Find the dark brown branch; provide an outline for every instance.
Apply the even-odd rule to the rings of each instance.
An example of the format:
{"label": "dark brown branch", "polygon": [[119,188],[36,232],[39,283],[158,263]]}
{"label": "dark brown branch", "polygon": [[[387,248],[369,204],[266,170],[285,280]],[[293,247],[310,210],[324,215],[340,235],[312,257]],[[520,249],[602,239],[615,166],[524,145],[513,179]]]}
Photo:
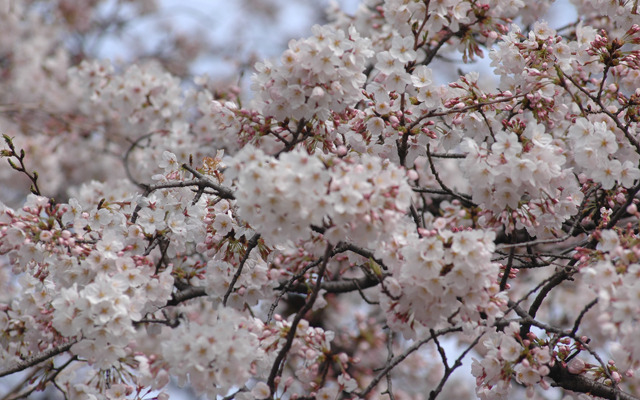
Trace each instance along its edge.
{"label": "dark brown branch", "polygon": [[231,294],[238,279],[242,272],[243,268],[245,264],[248,259],[250,252],[258,245],[258,241],[260,237],[260,234],[256,233],[251,238],[248,243],[247,247],[238,267],[234,275],[227,291],[224,296],[223,301],[223,305],[226,306],[228,298]]}
{"label": "dark brown branch", "polygon": [[578,227],[581,220],[580,216],[583,212],[588,203],[588,200],[594,192],[595,192],[602,186],[598,184],[590,189],[585,195],[581,204],[577,211],[575,219],[568,233],[560,238],[546,239],[534,240],[512,244],[502,245],[498,246],[498,250],[502,250],[517,247],[531,246],[541,244],[547,244],[563,242],[573,237],[576,232]]}
{"label": "dark brown branch", "polygon": [[[376,286],[380,284],[380,280],[367,276],[356,279],[348,279],[332,281],[326,281],[322,282],[321,289],[325,290],[329,293],[347,293],[362,290]],[[289,287],[288,293],[308,293],[308,286],[304,284],[300,284]]]}
{"label": "dark brown branch", "polygon": [[576,319],[573,327],[571,332],[574,336],[576,334],[579,328],[582,319],[586,313],[587,312],[598,302],[598,297],[587,304],[580,313]]}
{"label": "dark brown branch", "polygon": [[[617,387],[610,386],[604,383],[593,380],[581,375],[575,375],[568,372],[560,363],[556,363],[553,367],[550,367],[551,371],[548,377],[554,381],[553,386],[558,386],[568,390],[580,393],[585,393],[613,400],[638,400],[639,398],[622,391]],[[609,367],[593,349],[572,331],[571,332],[565,331],[534,320],[529,314],[516,304],[509,302],[509,307],[515,311],[523,319],[519,322],[529,325],[533,325],[544,330],[548,333],[554,333],[562,337],[568,337],[574,340],[590,353],[599,363],[604,373],[611,382],[613,381]]]}
{"label": "dark brown branch", "polygon": [[39,363],[45,361],[50,358],[65,352],[69,350],[78,340],[73,338],[71,341],[67,343],[47,350],[28,359],[18,363],[12,367],[8,368],[4,370],[0,370],[0,377],[7,376],[14,373],[22,371]]}
{"label": "dark brown branch", "polygon": [[291,323],[290,329],[287,335],[286,340],[282,348],[277,355],[268,378],[267,383],[270,389],[272,395],[276,393],[276,386],[275,379],[279,376],[284,365],[284,361],[288,353],[292,346],[297,330],[298,325],[308,311],[310,311],[317,298],[319,292],[321,288],[321,284],[333,249],[331,244],[327,244],[323,260],[317,275],[317,279],[313,290],[303,307],[298,312]]}
{"label": "dark brown branch", "polygon": [[[466,349],[462,352],[454,362],[453,366],[449,367],[446,362],[446,357],[443,349],[441,354],[443,358],[443,362],[445,366],[445,371],[444,375],[435,389],[431,391],[429,396],[429,400],[434,400],[441,392],[445,384],[451,375],[456,369],[462,365],[462,360],[476,345],[483,336],[485,332],[479,334],[472,343],[468,345]],[[438,343],[439,350],[441,349]]]}
{"label": "dark brown branch", "polygon": [[[542,303],[551,290],[569,278],[575,271],[569,267],[565,267],[556,272],[552,277],[542,288],[540,292],[536,297],[530,307],[527,315],[529,315],[532,319],[535,318],[537,312]],[[523,338],[527,336],[530,328],[530,324],[523,324],[520,330],[520,334]]]}
{"label": "dark brown branch", "polygon": [[[30,189],[31,193],[41,196],[41,192],[37,184],[38,174],[36,171],[29,173],[24,162],[25,157],[25,153],[24,149],[21,149],[20,152],[17,152],[12,138],[4,133],[3,137],[6,143],[10,150],[0,150],[0,157],[6,157],[9,164],[13,169],[26,175],[32,183]],[[10,159],[14,157],[17,159],[20,165],[17,165]]]}
{"label": "dark brown branch", "polygon": [[205,289],[201,287],[190,287],[190,288],[174,293],[171,299],[167,302],[166,306],[175,306],[181,303],[198,297],[202,297],[207,295]]}
{"label": "dark brown branch", "polygon": [[511,248],[510,251],[507,263],[503,272],[503,275],[500,284],[500,290],[503,291],[505,290],[510,273],[512,268],[515,250],[515,248]]}
{"label": "dark brown branch", "polygon": [[596,397],[600,397],[612,400],[638,400],[638,398],[615,387],[605,385],[604,383],[598,382],[581,375],[576,375],[569,373],[567,369],[563,367],[560,363],[556,363],[550,370],[548,377],[553,380],[552,386],[556,386],[579,393],[586,393]]}

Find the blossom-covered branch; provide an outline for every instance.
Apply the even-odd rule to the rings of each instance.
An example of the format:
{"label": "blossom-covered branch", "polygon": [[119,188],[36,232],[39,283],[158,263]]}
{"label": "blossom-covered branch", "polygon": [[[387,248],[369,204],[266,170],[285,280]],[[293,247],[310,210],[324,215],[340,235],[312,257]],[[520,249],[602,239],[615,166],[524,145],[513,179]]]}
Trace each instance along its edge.
{"label": "blossom-covered branch", "polygon": [[[234,77],[190,76],[194,61],[211,49],[203,39],[167,32],[160,50],[132,48],[130,59],[102,60],[97,50],[105,40],[124,38],[135,19],[162,16],[154,1],[16,1],[0,7],[0,126],[4,139],[0,175],[0,394],[29,397],[38,390],[67,399],[169,399],[172,381],[210,399],[379,399],[640,398],[640,237],[638,232],[640,192],[640,32],[636,2],[571,0],[578,19],[555,30],[545,19],[552,1],[490,0],[366,0],[350,15],[331,5],[322,24],[313,26],[308,37],[291,40],[278,59],[252,62],[254,74],[246,80],[247,59],[237,59]],[[259,0],[249,7],[265,17],[276,12],[271,1]],[[231,52],[245,58],[245,22]],[[493,71],[474,71],[477,59],[487,59]],[[459,377],[462,365],[470,365],[473,379]],[[19,384],[7,394],[5,388],[10,380]]]}

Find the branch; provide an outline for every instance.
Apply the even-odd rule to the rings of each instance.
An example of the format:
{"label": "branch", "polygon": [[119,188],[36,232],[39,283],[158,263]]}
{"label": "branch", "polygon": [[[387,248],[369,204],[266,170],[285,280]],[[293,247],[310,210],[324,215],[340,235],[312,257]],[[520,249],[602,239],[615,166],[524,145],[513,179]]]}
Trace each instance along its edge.
{"label": "branch", "polygon": [[[556,385],[572,391],[595,395],[613,400],[626,399],[639,399],[623,392],[617,386],[609,386],[604,383],[598,382],[581,375],[575,375],[571,374],[562,366],[558,366],[558,362],[551,368],[552,372],[548,376],[558,384]],[[535,326],[549,333],[554,333],[562,337],[569,337],[578,343],[592,355],[597,360],[605,375],[613,385],[614,380],[608,365],[602,359],[584,340],[576,335],[574,331],[564,331],[544,323],[537,321],[529,314],[516,304],[509,302],[509,306],[519,315],[527,326]],[[579,317],[581,318],[591,306],[587,305]],[[577,319],[573,327],[580,323]],[[593,300],[591,303],[596,304]]]}
{"label": "branch", "polygon": [[155,134],[160,133],[166,134],[170,132],[166,130],[160,130],[156,131],[153,131],[142,136],[133,141],[125,153],[123,157],[123,163],[127,177],[132,183],[141,188],[147,190],[149,186],[137,181],[133,176],[130,170],[129,165],[129,159],[130,155],[134,148],[138,146],[139,142],[143,140],[147,139]]}
{"label": "branch", "polygon": [[568,372],[568,370],[559,363],[556,363],[550,370],[548,377],[554,381],[555,385],[565,389],[580,393],[586,393],[598,397],[614,400],[638,400],[638,398],[615,387],[608,386],[603,383],[598,382],[581,375],[575,375]]}
{"label": "branch", "polygon": [[321,266],[318,272],[318,275],[315,286],[306,303],[298,312],[292,321],[291,326],[286,338],[285,344],[278,354],[271,369],[267,383],[272,394],[275,394],[276,385],[275,380],[280,374],[280,372],[287,354],[291,348],[295,337],[298,325],[305,315],[313,306],[317,298],[319,292],[321,288],[321,284],[330,258],[331,258],[332,247],[331,243],[327,245]]}
{"label": "branch", "polygon": [[185,301],[199,297],[207,296],[205,289],[201,287],[189,287],[189,288],[178,292],[173,294],[172,298],[167,302],[166,306],[175,306]]}
{"label": "branch", "polygon": [[[221,198],[233,200],[235,198],[234,191],[231,189],[216,183],[187,164],[183,164],[181,167],[193,174],[197,179],[186,181],[166,182],[153,185],[138,184],[145,189],[143,196],[147,196],[154,191],[159,189],[198,186],[198,196],[202,194],[205,188],[212,188],[215,192],[213,194]],[[135,223],[142,208],[142,204],[138,204],[133,211],[130,222]],[[195,200],[197,201],[197,196]]]}
{"label": "branch", "polygon": [[[531,305],[527,314],[533,319],[534,319],[537,312],[543,301],[551,290],[560,284],[565,280],[571,276],[576,271],[569,267],[565,267],[554,274],[550,280],[543,286],[540,292],[536,297]],[[521,326],[520,333],[521,337],[525,338],[529,332],[530,324],[524,324]]]}
{"label": "branch", "polygon": [[574,336],[576,334],[579,327],[582,319],[586,313],[587,312],[598,302],[598,298],[596,298],[593,300],[585,306],[576,319],[572,330],[571,332]]}
{"label": "branch", "polygon": [[415,121],[410,124],[408,129],[412,129],[416,127],[420,122],[427,118],[447,116],[453,114],[462,114],[467,111],[472,110],[479,109],[484,106],[507,102],[515,99],[520,97],[524,97],[529,93],[521,93],[519,94],[513,95],[505,98],[481,102],[460,108],[453,109],[446,111],[438,112],[432,111],[418,117]]}
{"label": "branch", "polygon": [[[13,139],[4,133],[3,137],[5,142],[9,148],[9,150],[4,150],[0,151],[0,157],[7,157],[8,164],[15,170],[24,173],[29,179],[32,183],[30,190],[33,194],[40,196],[41,192],[39,188],[37,183],[38,175],[35,171],[31,174],[28,172],[24,163],[25,153],[24,149],[21,149],[19,153],[17,152],[13,143]],[[16,165],[10,158],[15,157],[18,161],[20,165]]]}
{"label": "branch", "polygon": [[215,183],[199,172],[187,164],[183,164],[182,167],[191,173],[195,176],[200,180],[200,185],[214,189],[217,193],[216,194],[217,196],[222,198],[231,200],[235,199],[234,191],[231,189]]}
{"label": "branch", "polygon": [[431,153],[431,157],[434,158],[454,159],[465,159],[467,155],[462,154],[458,154],[440,153]]}
{"label": "branch", "polygon": [[14,373],[22,371],[39,363],[45,361],[50,358],[60,354],[69,350],[74,344],[78,342],[78,339],[72,339],[70,342],[56,347],[52,348],[34,356],[19,363],[12,367],[8,368],[4,370],[0,370],[0,377],[7,376]]}
{"label": "branch", "polygon": [[258,241],[260,237],[260,234],[256,233],[251,238],[248,243],[247,247],[238,267],[234,275],[227,291],[224,296],[223,301],[223,306],[226,306],[228,298],[231,294],[238,279],[248,258],[251,251],[258,245]]}
{"label": "branch", "polygon": [[515,248],[511,248],[510,251],[507,263],[503,272],[503,275],[499,286],[501,291],[503,291],[506,289],[507,281],[511,272],[511,271],[513,264],[514,254]]}
{"label": "branch", "polygon": [[[306,266],[298,273],[291,278],[282,286],[282,285],[278,288],[276,290],[280,289],[281,290],[279,294],[271,305],[267,317],[267,323],[270,322],[281,299],[285,294],[290,293],[292,287],[294,282],[301,278],[305,275],[307,271],[323,262],[324,262],[324,258],[319,258],[319,259],[311,263]],[[332,256],[336,254],[334,253]]]}
{"label": "branch", "polygon": [[432,174],[433,174],[436,180],[441,187],[446,193],[459,200],[467,207],[476,207],[478,206],[468,198],[463,195],[458,194],[454,192],[444,184],[444,182],[440,179],[439,175],[436,170],[431,156],[430,145],[431,144],[427,144],[427,154]]}
{"label": "branch", "polygon": [[[25,398],[29,398],[32,393],[36,391],[41,391],[44,386],[49,382],[52,382],[53,385],[61,391],[63,390],[59,386],[55,381],[55,380],[60,373],[73,362],[79,358],[74,355],[61,366],[56,368],[52,364],[46,368],[45,375],[46,379],[41,380],[38,384],[34,386],[30,389],[25,392],[21,393],[11,396],[13,392],[7,394],[2,400],[16,400]],[[54,371],[53,373],[47,376],[50,371]],[[33,382],[35,380],[28,379],[29,382]],[[39,370],[35,370],[36,372]]]}
{"label": "branch", "polygon": [[374,377],[370,383],[361,393],[353,393],[362,398],[366,398],[368,395],[377,385],[392,369],[403,361],[411,354],[436,337],[449,333],[462,331],[462,327],[452,327],[450,328],[442,329],[434,332],[435,337],[433,333],[428,337],[416,342],[404,352],[392,360],[387,362],[385,366],[378,375]]}
{"label": "branch", "polygon": [[[381,283],[380,281],[368,276],[356,279],[329,281],[323,281],[321,287],[329,293],[346,293],[365,289],[376,286]],[[308,289],[307,285],[299,284],[300,285],[290,286],[288,292],[291,293],[308,293]],[[279,287],[275,289],[283,289]]]}
{"label": "branch", "polygon": [[462,365],[462,360],[468,353],[479,341],[483,336],[486,333],[484,332],[478,335],[472,343],[468,345],[466,349],[460,354],[451,367],[447,366],[446,356],[443,349],[440,347],[439,343],[436,342],[445,366],[445,371],[444,375],[435,389],[431,391],[429,396],[429,400],[434,400],[443,389],[444,385],[451,375],[456,369]]}
{"label": "branch", "polygon": [[384,271],[389,270],[384,264],[382,260],[374,257],[374,253],[368,250],[362,248],[351,243],[340,242],[340,243],[336,248],[335,253],[338,253],[346,251],[350,251],[366,258],[371,259],[381,266]]}

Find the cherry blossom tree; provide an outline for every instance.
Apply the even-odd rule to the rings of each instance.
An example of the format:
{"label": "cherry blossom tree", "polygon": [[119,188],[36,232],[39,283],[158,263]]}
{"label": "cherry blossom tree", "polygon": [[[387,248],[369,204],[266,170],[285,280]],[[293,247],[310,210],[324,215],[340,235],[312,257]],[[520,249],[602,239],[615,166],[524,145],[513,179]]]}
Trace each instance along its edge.
{"label": "cherry blossom tree", "polygon": [[[66,399],[168,399],[171,380],[211,399],[381,399],[640,398],[640,244],[638,198],[640,184],[640,11],[635,0],[571,0],[579,19],[561,28],[544,22],[551,0],[365,0],[353,16],[332,5],[325,25],[315,25],[309,37],[290,41],[279,59],[255,63],[249,92],[233,82],[189,74],[189,64],[207,49],[202,39],[169,35],[162,52],[140,52],[128,62],[99,59],[93,47],[107,36],[117,36],[130,21],[157,13],[154,1],[9,0],[0,5],[0,129],[3,135],[0,217],[0,378],[14,386],[4,399],[26,398],[43,389]],[[494,76],[473,72],[481,59],[490,60]]]}

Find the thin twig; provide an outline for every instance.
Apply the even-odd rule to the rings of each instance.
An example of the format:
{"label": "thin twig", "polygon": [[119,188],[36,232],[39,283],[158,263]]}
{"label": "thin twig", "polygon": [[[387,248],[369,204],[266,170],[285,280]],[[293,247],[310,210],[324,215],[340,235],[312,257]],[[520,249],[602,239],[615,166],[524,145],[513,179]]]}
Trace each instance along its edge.
{"label": "thin twig", "polygon": [[573,327],[570,334],[574,335],[576,334],[579,327],[582,319],[587,312],[598,302],[598,298],[596,298],[590,302],[585,306],[576,319],[574,323]]}
{"label": "thin twig", "polygon": [[276,385],[275,380],[280,375],[287,354],[291,348],[296,334],[298,325],[305,315],[313,306],[316,300],[321,287],[322,280],[324,276],[333,248],[331,244],[327,244],[322,264],[318,272],[316,282],[313,290],[303,307],[298,311],[293,320],[285,341],[284,345],[277,355],[268,378],[267,383],[270,389],[272,396],[276,391]]}
{"label": "thin twig", "polygon": [[438,183],[445,192],[455,198],[461,201],[465,206],[470,207],[477,207],[477,205],[468,198],[467,198],[462,195],[456,193],[444,184],[435,168],[435,166],[431,157],[430,144],[427,144],[427,153],[428,159],[430,166],[431,171],[435,178]]}
{"label": "thin twig", "polygon": [[[431,335],[428,337],[420,340],[416,342],[401,354],[389,362],[388,361],[383,369],[374,377],[366,388],[361,393],[353,393],[362,398],[366,398],[368,395],[389,372],[396,366],[406,359],[411,354],[419,349],[425,344],[432,340],[435,336]],[[436,336],[441,336],[449,333],[462,331],[462,327],[452,327],[435,331]]]}
{"label": "thin twig", "polygon": [[161,133],[165,134],[169,132],[166,130],[160,130],[156,131],[153,131],[142,136],[133,141],[125,153],[123,157],[123,163],[125,170],[125,172],[129,180],[137,186],[147,191],[148,185],[147,185],[136,180],[130,170],[129,163],[129,158],[131,153],[135,147],[137,147],[140,142],[156,134]]}
{"label": "thin twig", "polygon": [[508,260],[500,283],[500,290],[503,291],[505,290],[507,283],[507,281],[509,277],[513,263],[515,248],[511,248]]}
{"label": "thin twig", "polygon": [[615,115],[606,108],[599,98],[593,95],[586,89],[581,85],[576,82],[572,77],[563,73],[563,76],[573,83],[576,88],[581,91],[585,94],[600,107],[600,112],[605,114],[609,116],[620,130],[621,130],[627,139],[635,148],[636,152],[640,153],[640,144],[638,141],[620,121]]}
{"label": "thin twig", "polygon": [[261,234],[255,233],[248,242],[247,247],[238,267],[234,275],[227,291],[224,296],[223,301],[223,306],[226,306],[229,297],[233,291],[234,287],[242,272],[244,266],[249,257],[250,252],[257,246]]}
{"label": "thin twig", "polygon": [[[387,353],[388,351],[387,359],[387,363],[391,362],[393,358],[393,348],[392,348],[394,332],[389,328],[387,327],[388,332],[387,335]],[[386,378],[387,384],[387,390],[381,394],[388,394],[391,400],[395,400],[395,397],[393,393],[392,381],[391,374],[387,374]]]}
{"label": "thin twig", "polygon": [[[451,367],[446,366],[445,373],[441,379],[438,385],[435,389],[431,391],[429,396],[429,400],[434,400],[441,392],[445,384],[451,375],[456,369],[462,365],[462,360],[476,345],[486,332],[481,332],[475,339],[472,343],[468,345],[466,349],[458,356],[454,363]],[[446,361],[446,357],[444,360]]]}

